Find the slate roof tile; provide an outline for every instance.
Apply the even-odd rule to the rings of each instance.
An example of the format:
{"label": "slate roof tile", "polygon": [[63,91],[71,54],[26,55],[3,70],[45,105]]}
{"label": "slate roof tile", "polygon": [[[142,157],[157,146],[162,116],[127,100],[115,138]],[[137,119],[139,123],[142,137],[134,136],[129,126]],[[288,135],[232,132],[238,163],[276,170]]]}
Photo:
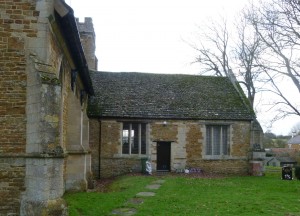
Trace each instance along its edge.
{"label": "slate roof tile", "polygon": [[288,144],[300,144],[300,135],[298,135],[296,136],[291,138],[288,142]]}
{"label": "slate roof tile", "polygon": [[95,91],[95,96],[90,97],[88,109],[88,116],[93,117],[135,118],[178,119],[205,119],[250,120],[255,118],[254,112],[247,103],[247,98],[242,98],[228,78],[224,77],[218,77],[191,75],[167,74],[139,73],[119,72],[121,73],[111,72],[96,72],[91,72],[91,77]]}

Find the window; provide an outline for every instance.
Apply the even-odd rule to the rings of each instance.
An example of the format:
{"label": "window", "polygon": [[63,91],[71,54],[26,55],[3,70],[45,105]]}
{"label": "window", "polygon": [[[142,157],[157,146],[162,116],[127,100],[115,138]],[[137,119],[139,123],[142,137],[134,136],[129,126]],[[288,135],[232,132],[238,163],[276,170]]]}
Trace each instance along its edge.
{"label": "window", "polygon": [[138,154],[138,155],[142,154],[146,154],[146,124],[140,123],[123,123],[122,140],[122,154],[130,154],[128,155],[134,154]]}
{"label": "window", "polygon": [[216,156],[225,155],[229,155],[230,153],[230,148],[228,135],[229,131],[229,126],[227,125],[207,125],[206,128],[206,155]]}

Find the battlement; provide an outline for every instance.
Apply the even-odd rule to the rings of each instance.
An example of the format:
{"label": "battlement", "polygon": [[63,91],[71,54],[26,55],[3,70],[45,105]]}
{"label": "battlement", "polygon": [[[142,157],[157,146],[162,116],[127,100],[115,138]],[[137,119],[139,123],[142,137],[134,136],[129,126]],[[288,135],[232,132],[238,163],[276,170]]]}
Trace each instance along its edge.
{"label": "battlement", "polygon": [[78,18],[76,18],[76,22],[78,27],[79,32],[82,33],[90,33],[94,35],[95,35],[93,24],[92,18],[90,17],[85,17],[84,22],[80,22]]}
{"label": "battlement", "polygon": [[76,21],[78,29],[80,36],[82,46],[84,50],[85,55],[88,65],[89,69],[97,70],[97,66],[98,62],[97,58],[95,55],[96,44],[95,43],[95,37],[96,37],[93,25],[93,22],[91,17],[86,17],[84,20],[84,22],[79,22],[79,20],[80,19],[76,18]]}

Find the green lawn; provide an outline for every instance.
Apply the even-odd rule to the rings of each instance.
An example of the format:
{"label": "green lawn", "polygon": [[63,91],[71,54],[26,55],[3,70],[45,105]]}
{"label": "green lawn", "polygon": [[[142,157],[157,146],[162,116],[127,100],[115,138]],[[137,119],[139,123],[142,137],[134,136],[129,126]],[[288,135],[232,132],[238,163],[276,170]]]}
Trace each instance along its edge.
{"label": "green lawn", "polygon": [[[110,191],[105,193],[95,192],[66,194],[64,198],[68,201],[71,216],[82,215],[86,216],[107,215],[111,215],[112,209],[123,207],[134,207],[139,212],[135,215],[155,216],[178,215],[254,215],[276,215],[289,216],[300,215],[300,181],[296,180],[289,181],[285,180],[281,180],[281,172],[268,172],[265,177],[237,177],[215,178],[210,179],[206,178],[195,178],[180,176],[126,176],[118,178],[110,187]],[[144,203],[138,205],[126,204],[127,200],[134,197],[139,192],[144,191],[148,191],[145,186],[156,180],[163,178],[165,182],[156,192],[156,196],[144,198]]]}

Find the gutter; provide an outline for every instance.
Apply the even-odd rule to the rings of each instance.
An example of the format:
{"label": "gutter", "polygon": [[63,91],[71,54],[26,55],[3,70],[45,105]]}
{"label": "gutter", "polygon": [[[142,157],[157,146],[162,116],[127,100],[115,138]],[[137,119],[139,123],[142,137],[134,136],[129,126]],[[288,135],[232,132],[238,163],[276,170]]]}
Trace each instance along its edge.
{"label": "gutter", "polygon": [[79,32],[77,26],[76,20],[74,16],[74,12],[72,8],[66,4],[63,0],[55,0],[54,3],[55,15],[55,19],[58,25],[59,29],[63,36],[66,44],[70,52],[75,64],[75,68],[71,68],[77,70],[78,70],[79,75],[84,85],[84,89],[90,96],[94,94],[94,90],[92,86],[91,78],[89,73],[89,69],[87,63],[82,46],[80,39]]}

